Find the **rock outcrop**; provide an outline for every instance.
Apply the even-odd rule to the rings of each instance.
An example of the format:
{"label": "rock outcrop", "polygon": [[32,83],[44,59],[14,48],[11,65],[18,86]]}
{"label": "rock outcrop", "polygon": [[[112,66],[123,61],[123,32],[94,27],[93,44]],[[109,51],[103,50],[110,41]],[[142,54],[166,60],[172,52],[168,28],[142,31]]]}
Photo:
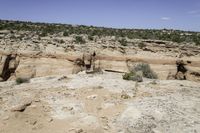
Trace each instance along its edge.
{"label": "rock outcrop", "polygon": [[84,132],[91,133],[99,132],[112,133],[122,132],[139,133],[163,133],[167,132],[172,133],[191,133],[200,132],[200,117],[199,113],[200,109],[200,82],[183,81],[183,80],[157,80],[146,79],[142,82],[138,83],[134,81],[127,81],[122,79],[122,73],[105,72],[102,74],[87,74],[84,72],[65,76],[49,76],[30,79],[30,82],[18,85],[14,81],[4,82],[0,82],[0,133],[29,133],[34,132],[47,133],[54,133],[58,131],[64,133]]}
{"label": "rock outcrop", "polygon": [[4,82],[5,81],[8,80],[12,74],[15,74],[15,70],[17,69],[19,63],[19,59],[16,54],[11,54],[7,55],[3,55],[0,57],[1,61],[0,66],[0,76]]}
{"label": "rock outcrop", "polygon": [[[35,32],[27,31],[2,31],[0,35],[4,38],[0,40],[0,53],[1,57],[0,72],[0,80],[13,80],[19,77],[28,78],[46,76],[53,75],[77,73],[87,69],[88,72],[92,72],[94,68],[98,71],[101,69],[114,72],[127,72],[129,69],[127,65],[127,61],[133,64],[139,62],[148,63],[157,74],[159,79],[166,79],[169,72],[176,73],[176,61],[179,59],[185,62],[189,61],[191,63],[187,63],[187,67],[190,67],[191,77],[196,77],[196,73],[200,73],[200,47],[187,44],[178,44],[173,42],[157,40],[130,39],[126,39],[127,45],[125,46],[121,45],[115,37],[106,36],[108,37],[101,37],[95,36],[93,40],[88,40],[88,35],[82,35],[86,42],[85,44],[78,44],[74,41],[75,37],[74,35],[64,36],[60,33],[55,34],[44,37],[39,37]],[[94,50],[95,52],[96,56],[92,56]],[[12,38],[13,35],[16,36]]]}
{"label": "rock outcrop", "polygon": [[176,67],[176,73],[174,74],[171,72],[169,72],[167,79],[172,80],[176,79],[179,80],[185,80],[198,81],[196,82],[200,81],[200,72],[192,70],[187,68],[187,65],[191,63],[192,62],[188,61],[184,62],[183,60],[178,60],[177,59],[176,64],[177,69]]}

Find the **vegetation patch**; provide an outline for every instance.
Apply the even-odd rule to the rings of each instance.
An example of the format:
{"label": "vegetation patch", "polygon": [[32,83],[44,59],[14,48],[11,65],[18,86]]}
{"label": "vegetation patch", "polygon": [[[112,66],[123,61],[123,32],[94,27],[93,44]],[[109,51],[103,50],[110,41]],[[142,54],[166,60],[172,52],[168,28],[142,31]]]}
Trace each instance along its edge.
{"label": "vegetation patch", "polygon": [[135,65],[129,73],[125,73],[123,76],[123,79],[126,80],[130,80],[134,81],[141,82],[143,81],[142,77],[148,78],[151,79],[156,79],[158,78],[156,73],[150,68],[149,64],[143,63],[139,63]]}
{"label": "vegetation patch", "polygon": [[82,36],[76,36],[75,39],[75,43],[80,44],[85,44],[86,42],[83,38]]}
{"label": "vegetation patch", "polygon": [[[100,27],[88,26],[80,25],[76,26],[65,24],[60,24],[40,23],[25,22],[19,21],[14,21],[0,20],[0,30],[25,31],[31,31],[35,32],[42,31],[37,34],[41,37],[47,36],[48,34],[52,35],[53,34],[57,34],[64,31],[63,36],[67,36],[72,34],[81,35],[79,34],[84,34],[90,36],[100,36],[98,37],[105,36],[112,36],[121,37],[125,38],[126,37],[130,39],[140,39],[159,40],[170,41],[180,43],[184,43],[182,42],[189,43],[193,43],[197,45],[200,45],[200,33],[198,32],[185,31],[175,30],[171,30],[165,29],[161,30],[151,29],[120,29],[110,28]],[[122,41],[122,45],[126,45],[127,44]]]}
{"label": "vegetation patch", "polygon": [[123,46],[127,46],[127,41],[124,37],[123,39],[118,40],[121,45]]}
{"label": "vegetation patch", "polygon": [[123,79],[126,80],[130,80],[134,81],[141,82],[143,81],[142,77],[143,76],[138,73],[132,72],[128,72],[130,73],[126,73],[123,75]]}
{"label": "vegetation patch", "polygon": [[94,39],[94,37],[92,36],[88,36],[88,40],[93,41]]}
{"label": "vegetation patch", "polygon": [[24,83],[28,83],[29,81],[29,79],[27,78],[18,78],[17,77],[16,82],[18,85]]}
{"label": "vegetation patch", "polygon": [[138,45],[139,48],[142,49],[147,46],[142,42],[141,41]]}
{"label": "vegetation patch", "polygon": [[69,36],[69,34],[66,30],[63,34],[63,36]]}
{"label": "vegetation patch", "polygon": [[143,77],[153,79],[157,79],[158,78],[156,73],[151,69],[149,64],[145,63],[139,63],[135,65],[132,71],[135,72],[142,72]]}

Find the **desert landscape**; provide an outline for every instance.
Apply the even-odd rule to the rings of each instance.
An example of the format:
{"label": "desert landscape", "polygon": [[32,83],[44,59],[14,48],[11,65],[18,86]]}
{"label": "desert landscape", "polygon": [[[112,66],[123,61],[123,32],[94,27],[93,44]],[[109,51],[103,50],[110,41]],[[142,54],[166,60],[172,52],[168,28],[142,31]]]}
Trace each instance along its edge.
{"label": "desert landscape", "polygon": [[200,32],[191,32],[171,30],[140,30],[118,29],[107,28],[76,25],[52,24],[0,20],[0,25],[0,133],[196,133],[200,132],[200,42]]}

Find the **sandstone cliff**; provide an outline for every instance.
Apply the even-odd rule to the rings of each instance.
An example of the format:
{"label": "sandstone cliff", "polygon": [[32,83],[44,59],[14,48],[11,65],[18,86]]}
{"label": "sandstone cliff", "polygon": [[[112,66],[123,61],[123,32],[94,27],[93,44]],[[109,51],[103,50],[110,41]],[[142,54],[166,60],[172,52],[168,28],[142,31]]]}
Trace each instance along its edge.
{"label": "sandstone cliff", "polygon": [[[28,78],[45,76],[52,75],[57,75],[62,73],[69,74],[73,73],[74,66],[74,62],[77,58],[81,58],[84,53],[93,52],[94,50],[97,54],[97,58],[98,64],[102,69],[107,70],[111,70],[115,71],[124,72],[128,71],[127,65],[136,62],[144,62],[149,63],[154,70],[158,75],[160,79],[166,79],[169,73],[169,72],[176,73],[176,64],[175,64],[177,60],[183,60],[186,62],[188,69],[192,72],[200,73],[200,48],[197,46],[187,45],[164,41],[151,40],[127,39],[127,46],[123,46],[116,40],[111,37],[95,37],[96,39],[92,41],[87,39],[87,35],[82,35],[86,42],[85,44],[78,44],[73,41],[75,39],[73,35],[66,37],[62,36],[62,34],[54,35],[47,37],[43,37],[38,39],[37,35],[33,32],[29,32],[15,31],[11,34],[9,31],[5,32],[1,31],[1,35],[2,35],[4,39],[0,39],[0,53],[1,65],[0,63],[1,80],[15,79],[18,77],[24,77]],[[20,40],[17,37],[22,35],[25,37]],[[13,34],[16,36],[16,38],[9,38]],[[25,39],[29,37],[29,40]]]}

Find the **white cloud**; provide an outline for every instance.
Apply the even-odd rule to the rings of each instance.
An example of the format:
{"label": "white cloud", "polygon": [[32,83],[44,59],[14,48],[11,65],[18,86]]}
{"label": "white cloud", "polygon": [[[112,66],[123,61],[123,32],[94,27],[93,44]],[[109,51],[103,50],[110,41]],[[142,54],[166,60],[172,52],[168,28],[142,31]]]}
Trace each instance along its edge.
{"label": "white cloud", "polygon": [[168,21],[172,19],[169,17],[162,17],[161,20]]}
{"label": "white cloud", "polygon": [[188,11],[187,14],[189,14],[191,16],[196,17],[200,17],[200,10],[190,10],[192,11]]}
{"label": "white cloud", "polygon": [[192,10],[187,12],[189,13],[187,14],[199,14],[200,12],[200,10]]}

